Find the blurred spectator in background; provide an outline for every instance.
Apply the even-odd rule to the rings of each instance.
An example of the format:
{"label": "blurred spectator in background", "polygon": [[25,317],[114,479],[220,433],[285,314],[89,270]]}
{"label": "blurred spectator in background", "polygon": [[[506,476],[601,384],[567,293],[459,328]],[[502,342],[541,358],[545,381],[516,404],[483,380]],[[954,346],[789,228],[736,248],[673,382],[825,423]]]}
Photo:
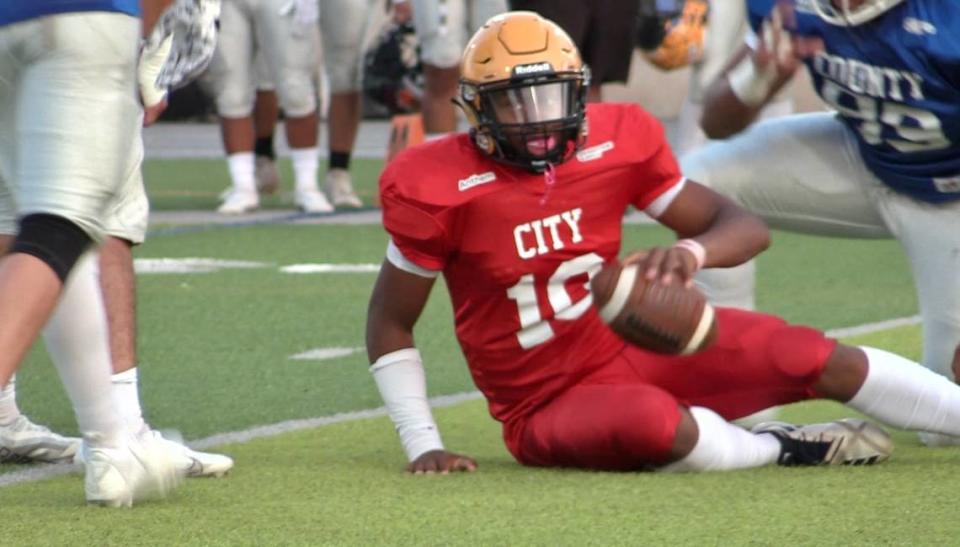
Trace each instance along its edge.
{"label": "blurred spectator in background", "polygon": [[506,0],[408,0],[394,3],[400,15],[412,9],[413,24],[420,42],[425,84],[422,111],[426,139],[455,131],[457,127],[457,113],[451,100],[455,97],[460,76],[459,67],[460,57],[469,37],[491,17],[507,10]]}
{"label": "blurred spectator in background", "polygon": [[628,79],[634,44],[638,6],[637,0],[569,0],[565,1],[545,0],[510,0],[510,9],[535,11],[544,17],[555,22],[569,34],[579,49],[584,61],[590,67],[591,77],[587,100],[591,102],[598,102],[602,100],[601,84],[616,82],[625,83]]}

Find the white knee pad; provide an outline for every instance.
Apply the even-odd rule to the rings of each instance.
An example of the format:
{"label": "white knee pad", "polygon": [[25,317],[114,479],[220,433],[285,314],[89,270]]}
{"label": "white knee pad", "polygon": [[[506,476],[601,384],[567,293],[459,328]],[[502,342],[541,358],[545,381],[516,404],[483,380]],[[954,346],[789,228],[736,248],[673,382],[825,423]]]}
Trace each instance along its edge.
{"label": "white knee pad", "polygon": [[306,116],[317,109],[317,87],[312,75],[298,75],[285,78],[282,83],[278,83],[277,92],[280,105],[288,117],[295,118]]}
{"label": "white knee pad", "polygon": [[244,118],[251,115],[254,107],[255,91],[252,86],[222,86],[218,91],[216,95],[216,101],[217,111],[220,116],[226,118]]}

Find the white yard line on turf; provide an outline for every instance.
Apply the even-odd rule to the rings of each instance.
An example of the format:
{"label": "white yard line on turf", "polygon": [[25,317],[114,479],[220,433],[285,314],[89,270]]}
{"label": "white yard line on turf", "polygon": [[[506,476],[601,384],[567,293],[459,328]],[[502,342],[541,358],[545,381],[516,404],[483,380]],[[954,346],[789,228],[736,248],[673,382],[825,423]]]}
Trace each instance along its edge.
{"label": "white yard line on turf", "polygon": [[[239,431],[217,434],[188,443],[195,449],[205,449],[226,444],[242,443],[255,439],[274,436],[290,432],[321,427],[332,424],[383,416],[387,414],[384,407],[379,408],[340,413],[328,416],[305,419],[290,420],[268,425],[259,426]],[[56,477],[81,470],[80,465],[44,464],[31,467],[21,471],[0,475],[0,488],[13,485]],[[920,316],[912,316],[826,331],[827,336],[838,338],[867,334],[920,323]],[[449,407],[464,402],[481,398],[481,394],[475,391],[430,398],[431,407]]]}
{"label": "white yard line on turf", "polygon": [[826,332],[827,336],[834,338],[843,338],[862,335],[905,326],[915,325],[921,323],[921,319],[918,314],[913,316],[893,319],[849,327],[830,330]]}

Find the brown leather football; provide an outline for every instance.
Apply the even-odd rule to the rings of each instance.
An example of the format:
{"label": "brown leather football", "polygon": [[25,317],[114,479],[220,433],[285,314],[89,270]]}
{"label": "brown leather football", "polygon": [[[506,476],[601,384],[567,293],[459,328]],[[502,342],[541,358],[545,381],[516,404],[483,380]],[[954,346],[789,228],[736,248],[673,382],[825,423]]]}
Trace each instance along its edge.
{"label": "brown leather football", "polygon": [[627,341],[644,349],[659,353],[688,355],[704,349],[713,342],[717,329],[714,309],[707,301],[705,295],[695,287],[686,288],[678,282],[669,285],[648,282],[639,274],[635,265],[622,266],[618,261],[605,266],[591,281],[593,299],[602,319],[619,335]]}

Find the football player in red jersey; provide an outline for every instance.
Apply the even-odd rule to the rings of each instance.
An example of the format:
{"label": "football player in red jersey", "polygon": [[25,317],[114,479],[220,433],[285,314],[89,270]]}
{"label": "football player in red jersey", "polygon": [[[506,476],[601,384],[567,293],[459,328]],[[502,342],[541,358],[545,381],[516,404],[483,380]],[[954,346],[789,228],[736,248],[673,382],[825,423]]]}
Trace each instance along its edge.
{"label": "football player in red jersey", "polygon": [[454,307],[456,333],[474,380],[502,427],[506,446],[521,464],[610,470],[659,469],[678,471],[735,469],[770,464],[872,463],[887,458],[892,446],[883,430],[865,421],[845,421],[799,428],[767,426],[751,433],[726,421],[772,406],[812,398],[831,398],[898,428],[960,433],[960,387],[912,362],[881,350],[840,345],[814,329],[789,325],[774,316],[732,309],[718,309],[719,337],[708,349],[690,356],[664,356],[627,344],[601,322],[587,288],[590,277],[620,254],[622,216],[631,204],[675,231],[684,243],[635,253],[627,258],[658,283],[687,282],[698,268],[738,265],[768,245],[768,231],[760,220],[723,197],[681,175],[658,122],[636,105],[584,104],[589,75],[571,39],[556,25],[531,12],[512,12],[492,18],[470,41],[463,56],[459,99],[473,130],[409,149],[393,160],[381,177],[384,224],[392,239],[369,305],[367,344],[373,375],[415,473],[475,470],[474,459],[445,450],[428,406],[422,363],[411,333],[436,279],[442,272]]}

